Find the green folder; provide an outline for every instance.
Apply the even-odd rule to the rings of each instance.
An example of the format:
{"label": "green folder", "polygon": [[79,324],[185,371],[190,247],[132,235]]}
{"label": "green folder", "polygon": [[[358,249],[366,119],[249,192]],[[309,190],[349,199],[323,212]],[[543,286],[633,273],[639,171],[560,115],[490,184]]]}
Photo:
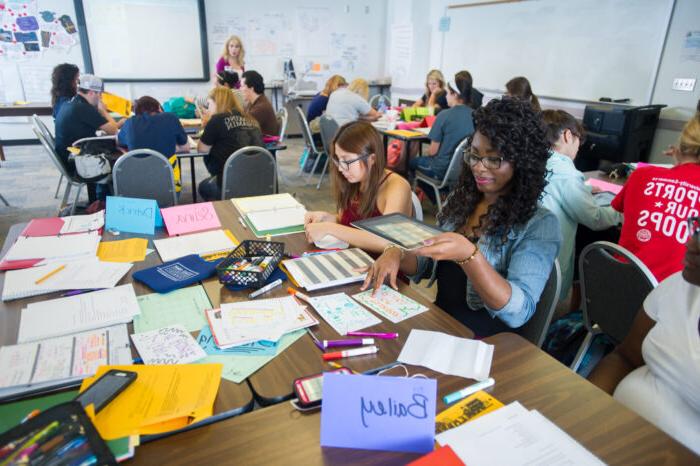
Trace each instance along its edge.
{"label": "green folder", "polygon": [[254,233],[257,238],[264,238],[269,235],[270,236],[277,236],[304,232],[304,225],[296,225],[288,227],[276,229],[266,230],[258,230],[253,226],[252,222],[248,219],[247,215],[243,215],[243,220],[250,230]]}

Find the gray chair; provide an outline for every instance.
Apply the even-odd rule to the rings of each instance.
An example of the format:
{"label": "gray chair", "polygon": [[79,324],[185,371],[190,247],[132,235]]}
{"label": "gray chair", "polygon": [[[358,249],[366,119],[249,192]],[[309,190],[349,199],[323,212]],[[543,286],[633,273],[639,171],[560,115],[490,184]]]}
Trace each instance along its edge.
{"label": "gray chair", "polygon": [[338,123],[331,117],[325,114],[320,117],[320,131],[323,148],[325,153],[328,155],[325,162],[318,182],[316,188],[319,189],[330,162],[331,146],[334,137],[339,127]]}
{"label": "gray chair", "polygon": [[534,313],[528,322],[519,329],[519,334],[540,348],[544,341],[559,299],[561,288],[561,271],[558,259],[555,259],[550,275],[541,294]]}
{"label": "gray chair", "polygon": [[57,154],[53,144],[51,144],[44,134],[37,128],[33,127],[32,129],[54,164],[63,178],[65,178],[67,183],[59,210],[62,210],[67,204],[68,198],[73,187],[77,188],[73,203],[70,211],[71,215],[74,214],[76,207],[78,201],[83,187],[87,184],[70,172],[69,168],[65,164],[63,160]]}
{"label": "gray chair", "polygon": [[463,153],[468,142],[468,137],[460,142],[455,149],[443,179],[437,179],[429,176],[417,169],[415,173],[414,186],[420,181],[432,187],[434,190],[439,213],[443,206],[442,200],[440,196],[440,190],[449,186],[455,183],[459,177],[463,166]]}
{"label": "gray chair", "polygon": [[373,109],[378,110],[381,106],[383,102],[387,108],[391,106],[391,100],[386,96],[382,94],[378,94],[371,97],[368,102]]}
{"label": "gray chair", "polygon": [[283,107],[276,113],[276,117],[280,130],[278,135],[279,137],[279,142],[282,143],[285,137],[288,120],[288,113],[287,108]]}
{"label": "gray chair", "polygon": [[159,208],[171,207],[177,204],[177,197],[172,166],[166,157],[156,151],[148,149],[137,149],[128,152],[120,157],[116,162],[112,170],[114,192],[115,196],[148,199],[153,199],[157,201]]}
{"label": "gray chair", "polygon": [[414,218],[419,221],[423,221],[424,216],[423,215],[422,205],[420,200],[416,194],[415,192],[411,192],[412,197],[413,213],[413,218]]}
{"label": "gray chair", "polygon": [[[35,114],[31,116],[32,126],[42,133],[45,137],[52,147],[55,147],[55,139],[53,135],[48,128],[44,123],[36,114]],[[58,198],[58,194],[63,180],[63,175],[60,175],[58,184],[55,193],[54,198]]]}
{"label": "gray chair", "polygon": [[[308,182],[314,174],[318,164],[320,161],[324,152],[317,147],[302,107],[300,105],[295,108],[305,145],[309,157],[315,157],[315,162],[307,181]],[[302,175],[304,163],[299,166],[298,175]]]}
{"label": "gray chair", "polygon": [[588,245],[582,250],[579,260],[579,272],[583,310],[583,320],[588,332],[571,366],[572,370],[577,371],[594,337],[603,332],[618,344],[627,336],[633,321],[648,294],[657,286],[658,282],[646,266],[628,250],[614,243],[600,241]]}
{"label": "gray chair", "polygon": [[273,194],[277,192],[277,185],[276,162],[272,155],[265,148],[254,146],[246,146],[234,152],[227,160],[224,166],[222,185],[222,200],[241,197]]}

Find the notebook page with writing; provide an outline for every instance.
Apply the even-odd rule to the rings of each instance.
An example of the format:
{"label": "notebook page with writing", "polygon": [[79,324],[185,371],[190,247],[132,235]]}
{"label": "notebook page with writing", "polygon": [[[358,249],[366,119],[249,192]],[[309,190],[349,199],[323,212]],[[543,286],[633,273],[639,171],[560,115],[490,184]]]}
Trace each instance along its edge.
{"label": "notebook page with writing", "polygon": [[51,259],[68,258],[82,256],[95,256],[100,238],[96,232],[89,232],[91,233],[57,236],[39,237],[20,237],[11,247],[3,259],[9,261],[31,259]]}

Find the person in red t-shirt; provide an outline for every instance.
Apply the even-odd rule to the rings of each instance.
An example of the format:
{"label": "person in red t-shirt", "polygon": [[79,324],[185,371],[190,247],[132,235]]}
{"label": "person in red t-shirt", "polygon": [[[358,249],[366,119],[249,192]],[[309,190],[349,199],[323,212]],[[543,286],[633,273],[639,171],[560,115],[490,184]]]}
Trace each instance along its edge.
{"label": "person in red t-shirt", "polygon": [[675,163],[675,167],[667,168],[653,166],[637,168],[631,175],[621,191],[614,199],[611,204],[613,208],[623,213],[624,219],[619,244],[632,252],[650,269],[659,282],[683,268],[683,260],[688,234],[687,218],[700,214],[700,111],[685,126],[682,132],[678,149],[671,152]]}

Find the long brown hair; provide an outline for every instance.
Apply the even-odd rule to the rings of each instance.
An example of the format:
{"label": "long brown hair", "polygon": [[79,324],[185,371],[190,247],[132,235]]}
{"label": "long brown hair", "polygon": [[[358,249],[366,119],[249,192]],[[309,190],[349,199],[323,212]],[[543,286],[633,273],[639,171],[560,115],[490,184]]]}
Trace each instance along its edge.
{"label": "long brown hair", "polygon": [[382,140],[379,134],[370,123],[362,121],[354,121],[341,126],[336,133],[331,146],[331,156],[334,160],[338,160],[335,151],[337,146],[348,152],[355,154],[359,157],[374,154],[374,162],[370,168],[367,159],[356,162],[362,164],[369,169],[369,178],[367,182],[367,189],[361,193],[360,188],[361,183],[349,183],[339,170],[335,164],[331,164],[331,174],[332,188],[338,211],[346,210],[355,202],[357,206],[357,212],[364,218],[368,217],[375,208],[378,194],[378,188],[383,177],[386,164],[386,159]]}
{"label": "long brown hair", "polygon": [[512,79],[506,83],[506,89],[509,95],[518,98],[525,100],[530,102],[536,111],[541,111],[541,107],[538,98],[534,94],[527,78],[520,76]]}

